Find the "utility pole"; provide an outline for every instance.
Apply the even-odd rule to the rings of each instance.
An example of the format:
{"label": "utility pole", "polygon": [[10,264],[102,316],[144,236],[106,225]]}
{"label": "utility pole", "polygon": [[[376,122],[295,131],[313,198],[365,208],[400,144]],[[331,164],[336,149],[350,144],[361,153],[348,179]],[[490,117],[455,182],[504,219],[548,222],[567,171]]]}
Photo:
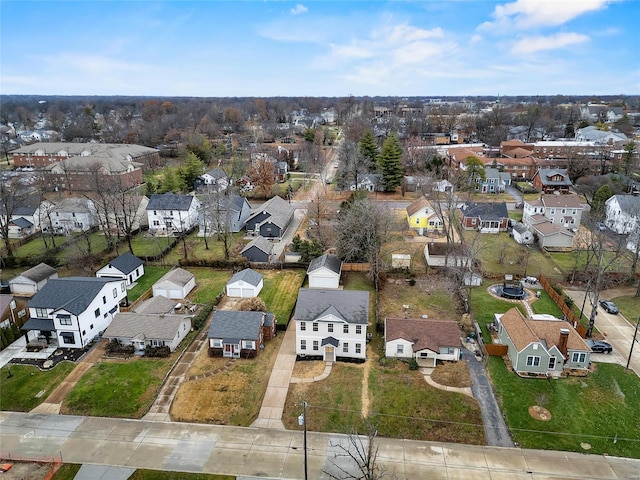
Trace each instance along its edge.
{"label": "utility pole", "polygon": [[303,400],[302,404],[303,408],[302,414],[298,417],[298,421],[299,425],[304,427],[303,432],[303,439],[304,461],[304,480],[308,480],[307,457],[307,429],[306,414],[306,410],[307,402]]}
{"label": "utility pole", "polygon": [[640,323],[640,315],[637,320],[631,346],[626,366],[627,371],[629,368],[632,354],[636,340],[636,335],[637,337],[638,330]]}

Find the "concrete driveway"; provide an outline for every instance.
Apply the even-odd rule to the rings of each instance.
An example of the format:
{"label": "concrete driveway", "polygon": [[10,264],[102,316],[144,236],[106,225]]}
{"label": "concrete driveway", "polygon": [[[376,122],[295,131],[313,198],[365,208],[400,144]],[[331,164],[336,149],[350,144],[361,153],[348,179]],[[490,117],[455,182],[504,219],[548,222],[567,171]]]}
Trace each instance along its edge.
{"label": "concrete driveway", "polygon": [[[608,363],[616,362],[621,365],[626,366],[629,356],[635,328],[635,324],[632,324],[620,314],[616,315],[609,314],[601,308],[598,308],[595,323],[597,330],[604,335],[607,342],[611,343],[614,351],[610,354],[596,354],[592,355],[592,359],[596,362],[600,361]],[[637,338],[630,364],[630,368],[640,377],[640,343]],[[574,301],[576,305],[582,306],[585,296],[585,292],[577,290],[565,290],[566,294]],[[600,299],[609,299],[616,295],[609,294],[606,290],[601,292]],[[588,299],[585,308],[585,315],[590,316],[591,312],[591,308]]]}

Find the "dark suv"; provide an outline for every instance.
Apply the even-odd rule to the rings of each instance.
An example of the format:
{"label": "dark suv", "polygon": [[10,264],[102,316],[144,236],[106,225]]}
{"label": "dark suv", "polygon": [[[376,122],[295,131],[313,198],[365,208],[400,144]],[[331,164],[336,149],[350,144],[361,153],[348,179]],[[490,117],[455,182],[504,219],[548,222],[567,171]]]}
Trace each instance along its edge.
{"label": "dark suv", "polygon": [[599,303],[602,308],[607,312],[611,314],[618,314],[619,310],[617,306],[613,302],[605,300],[600,300]]}

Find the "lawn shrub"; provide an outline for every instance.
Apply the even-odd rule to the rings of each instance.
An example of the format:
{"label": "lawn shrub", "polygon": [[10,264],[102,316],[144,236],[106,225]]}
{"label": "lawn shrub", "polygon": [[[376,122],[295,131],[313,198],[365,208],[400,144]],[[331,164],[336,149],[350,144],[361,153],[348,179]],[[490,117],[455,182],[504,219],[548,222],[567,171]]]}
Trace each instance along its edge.
{"label": "lawn shrub", "polygon": [[192,323],[194,329],[199,330],[204,326],[208,317],[212,311],[214,307],[212,304],[205,304],[201,309],[193,318]]}
{"label": "lawn shrub", "polygon": [[170,356],[171,352],[169,346],[160,346],[156,347],[147,347],[145,350],[145,357],[161,358],[165,358]]}
{"label": "lawn shrub", "polygon": [[418,370],[419,367],[416,358],[414,358],[412,357],[409,362],[409,370]]}
{"label": "lawn shrub", "polygon": [[105,348],[106,353],[111,354],[127,354],[132,355],[135,350],[133,345],[124,345],[117,339],[111,339],[108,343]]}

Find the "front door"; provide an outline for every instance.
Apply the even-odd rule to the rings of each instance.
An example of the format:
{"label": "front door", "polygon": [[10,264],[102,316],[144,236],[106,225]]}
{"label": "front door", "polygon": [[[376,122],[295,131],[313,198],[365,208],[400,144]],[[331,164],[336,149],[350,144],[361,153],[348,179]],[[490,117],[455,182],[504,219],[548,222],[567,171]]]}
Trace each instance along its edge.
{"label": "front door", "polygon": [[333,363],[335,360],[335,356],[334,347],[332,346],[327,345],[326,347],[325,345],[325,353],[324,357],[325,362],[329,362]]}
{"label": "front door", "polygon": [[554,357],[550,357],[549,360],[548,366],[548,370],[554,370],[555,368],[556,362],[556,358]]}

